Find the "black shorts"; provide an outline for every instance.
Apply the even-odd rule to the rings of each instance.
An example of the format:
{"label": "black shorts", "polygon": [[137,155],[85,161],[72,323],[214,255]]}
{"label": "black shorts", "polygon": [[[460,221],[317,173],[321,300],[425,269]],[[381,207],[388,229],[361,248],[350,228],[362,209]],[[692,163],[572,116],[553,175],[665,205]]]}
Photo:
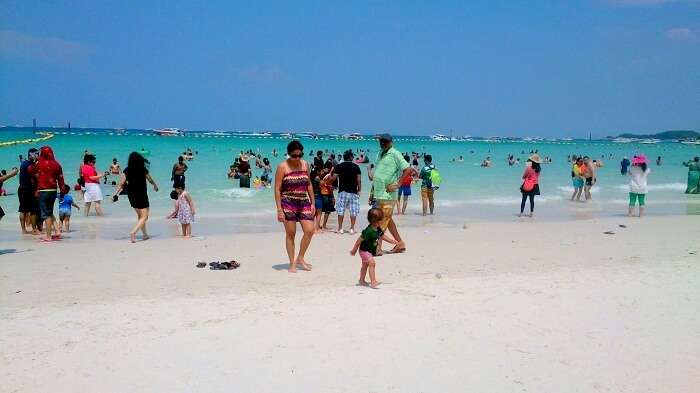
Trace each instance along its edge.
{"label": "black shorts", "polygon": [[18,212],[23,213],[27,213],[36,214],[39,212],[38,199],[35,197],[33,189],[25,187],[19,187],[17,192],[19,204]]}
{"label": "black shorts", "polygon": [[1,206],[0,207],[0,219],[2,219],[5,215],[5,213]]}
{"label": "black shorts", "polygon": [[585,184],[588,186],[592,186],[593,184],[593,177],[587,177],[585,181]]}
{"label": "black shorts", "polygon": [[41,220],[45,220],[49,217],[53,217],[53,210],[57,196],[57,191],[39,191],[39,200],[40,214]]}
{"label": "black shorts", "polygon": [[175,188],[179,186],[183,188],[184,190],[185,186],[185,176],[183,175],[173,175],[173,188]]}
{"label": "black shorts", "polygon": [[327,195],[323,195],[321,196],[322,202],[322,212],[325,213],[330,213],[335,211],[335,201],[333,197],[334,196]]}

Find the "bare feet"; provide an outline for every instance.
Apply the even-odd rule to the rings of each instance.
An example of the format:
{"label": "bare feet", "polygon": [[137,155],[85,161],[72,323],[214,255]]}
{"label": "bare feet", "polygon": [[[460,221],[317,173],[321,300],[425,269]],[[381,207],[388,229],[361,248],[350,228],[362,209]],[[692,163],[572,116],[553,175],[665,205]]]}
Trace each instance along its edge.
{"label": "bare feet", "polygon": [[135,243],[136,241],[136,234],[134,233],[130,233],[130,239],[131,243]]}
{"label": "bare feet", "polygon": [[400,241],[391,251],[391,253],[402,253],[406,251],[405,243],[401,242]]}
{"label": "bare feet", "polygon": [[370,285],[369,283],[363,280],[359,280],[358,283],[359,287],[360,286],[366,287]]}
{"label": "bare feet", "polygon": [[145,241],[150,239],[150,236],[148,235],[143,235],[142,237],[142,241]]}
{"label": "bare feet", "polygon": [[297,259],[296,263],[301,265],[302,270],[309,271],[313,270],[312,269],[312,265],[307,263],[306,263],[304,259]]}
{"label": "bare feet", "polygon": [[292,267],[292,265],[290,265],[289,269],[288,267],[288,272],[291,273],[297,273],[297,271],[296,267]]}
{"label": "bare feet", "polygon": [[370,284],[370,288],[374,289],[378,289],[378,288],[381,283],[381,282],[376,281],[378,282],[375,282]]}

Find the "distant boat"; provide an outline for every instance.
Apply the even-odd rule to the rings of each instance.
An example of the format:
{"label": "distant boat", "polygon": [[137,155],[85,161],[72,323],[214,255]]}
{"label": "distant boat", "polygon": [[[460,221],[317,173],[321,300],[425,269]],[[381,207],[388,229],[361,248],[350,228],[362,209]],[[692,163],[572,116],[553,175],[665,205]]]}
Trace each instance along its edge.
{"label": "distant boat", "polygon": [[300,138],[313,139],[319,139],[319,134],[311,132],[312,133],[300,133],[296,135]]}
{"label": "distant boat", "polygon": [[288,132],[280,134],[280,137],[283,139],[292,139],[294,138],[294,134],[291,132]]}
{"label": "distant boat", "polygon": [[342,135],[343,139],[350,140],[361,140],[365,138],[360,134],[358,133],[352,133],[348,134]]}
{"label": "distant boat", "polygon": [[681,144],[690,145],[700,145],[700,140],[685,140],[680,142]]}
{"label": "distant boat", "polygon": [[660,140],[656,139],[646,139],[639,142],[642,144],[656,144],[660,142]]}
{"label": "distant boat", "polygon": [[634,141],[633,139],[629,138],[623,138],[620,137],[612,139],[613,144],[614,143],[630,143]]}
{"label": "distant boat", "polygon": [[161,136],[181,136],[183,135],[183,131],[181,129],[177,128],[165,128],[161,129],[156,129],[153,131],[156,135]]}
{"label": "distant boat", "polygon": [[440,134],[435,134],[430,137],[432,141],[449,141],[450,139],[448,136]]}

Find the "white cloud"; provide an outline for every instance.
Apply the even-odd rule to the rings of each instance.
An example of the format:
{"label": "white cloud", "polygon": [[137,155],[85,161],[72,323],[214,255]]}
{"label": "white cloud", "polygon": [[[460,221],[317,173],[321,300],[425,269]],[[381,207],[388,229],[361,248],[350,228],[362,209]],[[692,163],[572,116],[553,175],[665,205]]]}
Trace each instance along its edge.
{"label": "white cloud", "polygon": [[87,57],[88,51],[88,47],[84,44],[55,37],[43,37],[27,35],[21,32],[9,30],[0,30],[0,57],[25,60],[59,63],[73,63],[82,61]]}
{"label": "white cloud", "polygon": [[666,38],[676,41],[693,41],[697,38],[697,34],[692,30],[688,28],[684,27],[677,27],[675,28],[668,29],[665,33]]}

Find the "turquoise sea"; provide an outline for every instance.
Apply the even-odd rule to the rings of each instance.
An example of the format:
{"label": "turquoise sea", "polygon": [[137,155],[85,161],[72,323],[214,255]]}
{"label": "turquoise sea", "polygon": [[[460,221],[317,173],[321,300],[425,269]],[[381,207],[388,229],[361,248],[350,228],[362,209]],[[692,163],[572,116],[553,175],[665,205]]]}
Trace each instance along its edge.
{"label": "turquoise sea", "polygon": [[[403,218],[408,224],[430,222],[456,224],[476,220],[513,220],[519,209],[521,176],[524,163],[530,151],[537,150],[542,157],[550,156],[554,162],[543,166],[541,181],[542,196],[537,198],[536,213],[539,219],[550,220],[584,219],[625,214],[628,189],[626,177],[619,175],[619,161],[624,157],[644,152],[651,160],[650,190],[647,200],[649,214],[700,214],[700,197],[684,194],[687,170],[681,163],[700,154],[700,146],[666,142],[651,145],[634,143],[617,143],[601,140],[545,141],[433,141],[426,137],[405,137],[395,136],[395,147],[403,152],[425,152],[431,154],[443,178],[442,186],[436,195],[436,217],[425,219],[416,215],[420,209],[419,188],[415,186],[407,217]],[[55,138],[36,145],[48,144],[53,148],[70,184],[74,184],[84,149],[97,154],[98,170],[105,171],[115,156],[124,168],[130,151],[145,149],[150,151],[151,172],[161,188],[160,193],[149,192],[154,217],[164,217],[172,206],[169,194],[171,168],[180,153],[189,148],[200,153],[188,163],[187,186],[198,207],[199,234],[220,230],[243,231],[266,230],[275,226],[273,193],[271,189],[240,189],[237,181],[227,179],[228,168],[240,151],[251,149],[270,159],[274,167],[282,159],[288,140],[280,137],[207,136],[194,132],[181,137],[160,137],[147,130],[128,130],[122,134],[107,129],[40,129],[56,133]],[[566,159],[569,154],[586,155],[603,160],[605,166],[598,171],[598,184],[593,188],[594,201],[590,203],[571,203],[570,166]],[[319,140],[301,139],[307,152],[320,149],[339,152],[349,149],[370,151],[371,161],[377,155],[378,143],[369,137],[357,141],[333,139],[322,136]],[[17,207],[16,178],[4,184],[11,196],[0,197],[0,203],[9,215],[0,223],[1,234],[14,231],[17,223],[13,217]],[[122,223],[126,228],[133,220],[133,213],[124,197],[117,204],[105,203],[105,211],[110,223]],[[22,144],[0,148],[0,168],[8,169],[19,165],[18,156],[34,145]],[[0,142],[37,137],[30,128],[0,128]],[[362,201],[366,199],[369,184],[365,175],[367,165],[362,165],[364,186]],[[506,159],[510,153],[521,159],[521,165],[509,166]],[[493,162],[492,168],[483,168],[478,165],[489,155]],[[114,187],[107,185],[102,187],[105,195],[111,195]],[[275,159],[271,153],[274,148],[283,154]],[[654,160],[660,155],[664,164],[657,166]],[[461,155],[465,162],[452,162]],[[253,167],[256,176],[262,171]]]}

